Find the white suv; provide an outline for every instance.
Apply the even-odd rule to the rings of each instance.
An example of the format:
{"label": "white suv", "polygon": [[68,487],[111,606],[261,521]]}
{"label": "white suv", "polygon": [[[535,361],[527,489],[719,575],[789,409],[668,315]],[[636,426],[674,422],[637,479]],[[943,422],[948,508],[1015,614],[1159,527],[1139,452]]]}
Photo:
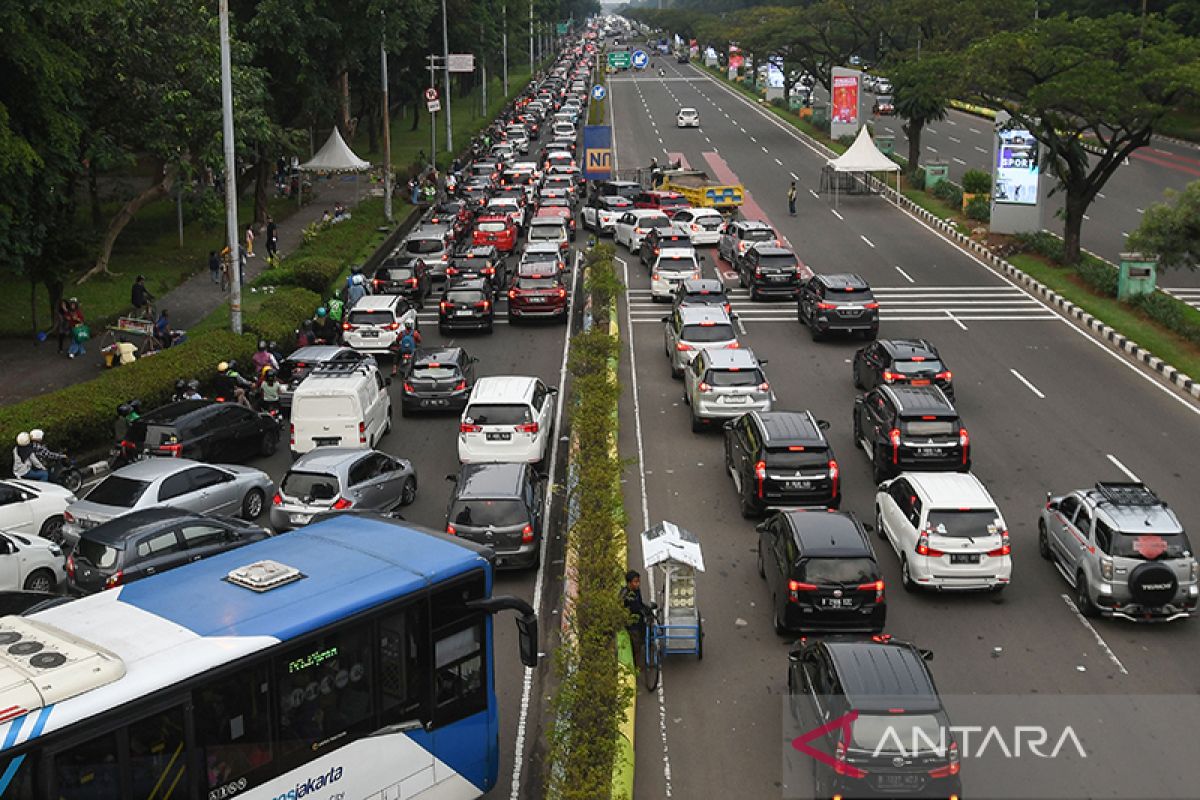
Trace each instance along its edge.
{"label": "white suv", "polygon": [[686,280],[701,278],[701,262],[704,256],[698,256],[693,248],[689,246],[684,248],[664,247],[654,261],[651,272],[651,300],[669,302],[674,298],[676,288]]}
{"label": "white suv", "polygon": [[1007,525],[997,505],[979,480],[972,473],[904,473],[880,484],[875,503],[877,533],[890,543],[900,559],[903,586],[909,591],[919,588],[950,590],[1004,589],[1010,583],[1012,571],[1011,547]]}
{"label": "white suv", "polygon": [[346,314],[343,326],[343,338],[346,345],[361,353],[385,353],[391,348],[405,322],[411,320],[416,327],[416,312],[401,295],[367,295],[360,299]]}
{"label": "white suv", "polygon": [[533,377],[491,376],[477,379],[461,419],[458,441],[458,456],[462,463],[498,462],[540,463],[547,457],[551,441],[554,409],[553,397],[558,390]]}

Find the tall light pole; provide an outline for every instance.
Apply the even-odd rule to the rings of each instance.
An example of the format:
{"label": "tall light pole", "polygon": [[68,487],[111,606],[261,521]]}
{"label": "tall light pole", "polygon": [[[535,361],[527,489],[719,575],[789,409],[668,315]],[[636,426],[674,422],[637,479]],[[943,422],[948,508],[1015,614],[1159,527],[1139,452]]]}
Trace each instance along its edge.
{"label": "tall light pole", "polygon": [[381,18],[384,22],[380,46],[381,69],[382,111],[384,155],[383,177],[384,187],[384,209],[385,217],[389,222],[393,220],[392,189],[391,146],[390,135],[388,70],[386,46],[386,22],[384,14],[381,10]]}
{"label": "tall light pole", "polygon": [[219,0],[219,29],[222,96],[227,238],[230,255],[230,290],[231,330],[237,334],[242,334],[241,283],[241,260],[239,249],[234,130],[233,125],[233,111],[228,0]]}
{"label": "tall light pole", "polygon": [[502,6],[503,23],[502,30],[503,75],[504,94],[507,99],[509,92],[508,59],[507,18],[507,6],[505,2]]}
{"label": "tall light pole", "polygon": [[446,139],[446,148],[448,153],[453,153],[452,124],[451,112],[450,81],[448,42],[448,36],[446,0],[442,0],[441,6],[443,21],[443,49],[444,87],[445,111]]}
{"label": "tall light pole", "polygon": [[529,9],[529,47],[530,69],[530,77],[532,81],[534,70],[534,36],[533,13],[533,0],[529,0],[530,4]]}

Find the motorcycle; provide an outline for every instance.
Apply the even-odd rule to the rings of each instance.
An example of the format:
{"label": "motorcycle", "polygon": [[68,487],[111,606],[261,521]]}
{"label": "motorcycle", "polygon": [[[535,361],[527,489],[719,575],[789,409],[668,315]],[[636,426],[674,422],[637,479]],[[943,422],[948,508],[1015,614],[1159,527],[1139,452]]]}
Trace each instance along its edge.
{"label": "motorcycle", "polygon": [[82,472],[78,469],[73,458],[64,455],[60,458],[51,460],[46,466],[50,482],[63,486],[73,493],[78,492],[83,482]]}
{"label": "motorcycle", "polygon": [[140,460],[144,457],[136,444],[127,440],[116,442],[107,459],[110,472],[116,470]]}

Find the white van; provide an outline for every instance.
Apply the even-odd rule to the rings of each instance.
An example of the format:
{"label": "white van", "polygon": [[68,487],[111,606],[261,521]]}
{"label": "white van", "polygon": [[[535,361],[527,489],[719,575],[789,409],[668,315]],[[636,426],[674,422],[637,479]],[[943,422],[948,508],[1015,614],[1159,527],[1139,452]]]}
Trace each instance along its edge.
{"label": "white van", "polygon": [[318,447],[326,446],[374,448],[379,440],[391,430],[392,407],[387,388],[391,379],[385,379],[372,358],[353,363],[332,363],[320,366],[305,377],[293,394],[290,433],[290,448],[293,459]]}
{"label": "white van", "polygon": [[343,325],[343,338],[346,345],[361,353],[387,353],[395,342],[404,323],[411,320],[415,329],[417,313],[403,296],[389,294],[366,295],[345,313]]}

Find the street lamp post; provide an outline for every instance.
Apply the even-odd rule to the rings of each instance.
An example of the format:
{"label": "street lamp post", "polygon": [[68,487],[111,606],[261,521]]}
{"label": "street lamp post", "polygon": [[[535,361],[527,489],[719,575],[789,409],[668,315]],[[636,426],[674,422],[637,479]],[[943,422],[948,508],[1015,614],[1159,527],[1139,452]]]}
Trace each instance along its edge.
{"label": "street lamp post", "polygon": [[502,6],[503,23],[502,30],[502,46],[503,68],[503,76],[504,94],[507,99],[509,92],[508,61],[507,15],[507,6],[505,2]]}
{"label": "street lamp post", "polygon": [[533,12],[533,0],[530,0],[529,15],[529,47],[530,69],[530,76],[532,80],[534,69],[534,35]]}
{"label": "street lamp post", "polygon": [[447,152],[452,154],[453,150],[452,128],[449,65],[447,14],[446,7],[446,0],[442,0],[441,6],[443,21],[443,46],[444,90],[445,109],[446,143]]}
{"label": "street lamp post", "polygon": [[384,192],[384,208],[385,218],[390,222],[393,218],[392,193],[391,150],[389,110],[388,71],[385,32],[380,45],[382,98],[382,112],[384,156],[383,174]]}
{"label": "street lamp post", "polygon": [[241,283],[241,257],[239,252],[235,150],[233,118],[232,88],[228,0],[219,0],[219,25],[222,98],[227,240],[230,254],[230,294],[231,328],[234,333],[242,334]]}

